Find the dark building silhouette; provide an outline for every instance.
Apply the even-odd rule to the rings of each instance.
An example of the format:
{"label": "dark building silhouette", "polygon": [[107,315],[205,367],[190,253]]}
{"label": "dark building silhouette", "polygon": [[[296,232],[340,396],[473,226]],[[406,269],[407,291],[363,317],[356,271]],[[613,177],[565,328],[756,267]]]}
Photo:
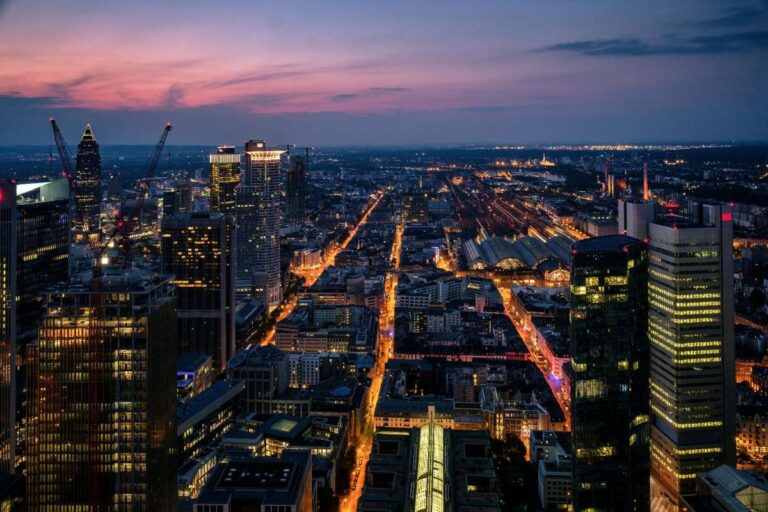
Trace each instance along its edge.
{"label": "dark building silhouette", "polygon": [[403,194],[403,209],[406,222],[415,223],[425,223],[429,221],[428,206],[429,208],[429,197],[427,193],[419,191]]}
{"label": "dark building silhouette", "polygon": [[573,373],[571,391],[574,468],[573,502],[575,510],[614,511],[618,510],[644,511],[649,509],[650,494],[649,411],[649,349],[647,335],[648,304],[647,297],[647,253],[645,243],[622,235],[615,235],[588,239],[574,244],[571,273],[571,361]]}
{"label": "dark building silhouette", "polygon": [[101,315],[93,316],[94,299],[88,274],[50,292],[37,348],[31,352],[29,385],[32,395],[28,424],[27,481],[28,511],[110,510],[115,511],[142,510],[176,511],[176,371],[176,322],[174,290],[169,278],[135,270],[116,269],[104,276]]}
{"label": "dark building silhouette", "polygon": [[215,213],[174,214],[162,220],[161,244],[163,272],[174,276],[173,283],[177,288],[177,302],[179,345],[179,352],[202,352],[212,357],[216,368],[223,370],[228,359],[234,354],[235,346],[235,260],[235,229],[233,217]]}
{"label": "dark building silhouette", "polygon": [[0,321],[0,408],[0,471],[12,472],[16,444],[15,429],[16,417],[22,417],[23,382],[17,382],[17,367],[22,367],[26,357],[26,347],[37,338],[41,315],[44,309],[44,289],[68,279],[69,223],[69,188],[66,178],[50,182],[28,183],[0,183],[0,305],[3,311]]}
{"label": "dark building silhouette", "polygon": [[305,221],[306,211],[306,191],[307,169],[307,158],[299,156],[292,156],[290,162],[290,166],[286,178],[286,212],[285,214],[286,224],[291,225],[300,224]]}
{"label": "dark building silhouette", "polygon": [[162,208],[163,215],[166,216],[175,215],[173,214],[179,213],[179,192],[175,189],[170,190],[166,190],[163,192],[162,199],[163,203]]}
{"label": "dark building silhouette", "polygon": [[98,144],[92,131],[90,124],[87,124],[78,147],[76,159],[76,170],[73,185],[74,212],[73,227],[76,241],[85,241],[89,235],[97,232],[99,228],[99,220],[101,201],[101,161]]}

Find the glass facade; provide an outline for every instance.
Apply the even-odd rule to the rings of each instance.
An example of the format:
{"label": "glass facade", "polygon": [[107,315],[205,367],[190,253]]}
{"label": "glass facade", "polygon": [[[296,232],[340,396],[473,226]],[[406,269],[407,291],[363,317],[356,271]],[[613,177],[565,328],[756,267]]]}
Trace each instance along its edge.
{"label": "glass facade", "polygon": [[571,420],[573,436],[574,471],[573,502],[575,510],[612,511],[618,510],[637,511],[648,510],[650,498],[648,377],[649,373],[649,350],[647,338],[647,251],[644,243],[623,234],[589,239],[574,244],[572,261],[570,327],[572,370],[571,401]]}
{"label": "glass facade", "polygon": [[307,164],[306,158],[298,156],[293,156],[290,161],[290,167],[286,179],[286,223],[290,225],[301,224],[305,221],[306,186],[307,172],[306,166]]}
{"label": "glass facade", "polygon": [[31,351],[29,382],[32,396],[29,418],[29,439],[27,461],[27,495],[29,511],[62,511],[80,510],[143,511],[176,509],[175,440],[176,385],[175,380],[176,328],[175,301],[171,280],[136,271],[130,271],[119,276],[105,276],[100,303],[90,290],[89,279],[52,292],[48,296],[48,310],[44,318],[37,347]]}
{"label": "glass facade", "polygon": [[235,148],[231,146],[218,146],[216,153],[209,154],[210,170],[210,204],[212,212],[232,215],[236,214],[237,194],[237,187],[240,182],[240,154],[235,153]]}
{"label": "glass facade", "polygon": [[174,276],[173,284],[177,287],[177,299],[179,342],[178,352],[202,352],[212,357],[217,368],[222,372],[235,349],[235,329],[234,246],[234,221],[232,217],[216,213],[197,213],[165,217],[162,222],[161,246],[163,266],[163,272]]}

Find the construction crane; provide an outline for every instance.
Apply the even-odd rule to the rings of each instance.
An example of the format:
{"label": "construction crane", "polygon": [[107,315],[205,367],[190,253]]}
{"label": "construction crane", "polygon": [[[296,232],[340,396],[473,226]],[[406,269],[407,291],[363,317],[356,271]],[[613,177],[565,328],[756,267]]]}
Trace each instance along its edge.
{"label": "construction crane", "polygon": [[[139,183],[139,194],[133,208],[127,216],[118,216],[115,223],[115,228],[101,247],[102,251],[106,249],[111,241],[120,234],[121,240],[121,244],[126,262],[130,260],[130,234],[133,227],[132,223],[135,219],[140,218],[144,203],[150,187],[150,183],[154,178],[157,167],[168,135],[172,128],[172,124],[169,121],[166,125],[152,153],[143,173],[143,177]],[[100,259],[101,255],[100,253],[97,258]]]}
{"label": "construction crane", "polygon": [[71,193],[71,185],[75,174],[71,158],[69,153],[67,144],[53,117],[51,117],[50,121],[56,146],[59,154],[64,176],[70,181],[70,195]]}
{"label": "construction crane", "polygon": [[[90,497],[94,511],[103,510],[101,482],[102,474],[99,469],[101,463],[99,449],[99,427],[102,422],[102,375],[104,367],[102,355],[104,316],[102,256],[116,237],[120,236],[126,265],[130,262],[130,233],[133,218],[140,213],[149,188],[149,182],[153,178],[168,135],[172,127],[171,123],[167,123],[157,144],[156,144],[144,171],[144,178],[140,181],[137,201],[127,219],[119,215],[111,232],[101,241],[96,237],[91,237],[89,241],[94,259],[90,283],[89,304],[91,308],[88,325],[89,377],[88,395],[89,403],[89,467]],[[67,145],[54,119],[50,118],[51,125],[64,172],[69,182],[71,192],[75,175]],[[50,381],[50,375],[40,377],[56,390],[58,384]]]}

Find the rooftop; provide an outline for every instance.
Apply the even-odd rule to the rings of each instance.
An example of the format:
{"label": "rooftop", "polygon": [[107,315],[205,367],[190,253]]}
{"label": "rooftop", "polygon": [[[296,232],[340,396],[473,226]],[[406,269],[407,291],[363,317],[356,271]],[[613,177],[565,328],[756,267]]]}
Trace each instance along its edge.
{"label": "rooftop", "polygon": [[573,243],[573,251],[578,253],[585,252],[619,252],[624,251],[625,247],[638,246],[642,246],[643,242],[631,237],[624,235],[610,235],[590,238]]}

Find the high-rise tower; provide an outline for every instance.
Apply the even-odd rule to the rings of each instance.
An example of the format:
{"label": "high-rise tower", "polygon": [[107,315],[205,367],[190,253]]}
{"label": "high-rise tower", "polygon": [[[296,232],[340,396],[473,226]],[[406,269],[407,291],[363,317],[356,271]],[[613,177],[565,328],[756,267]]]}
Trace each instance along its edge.
{"label": "high-rise tower", "polygon": [[215,153],[209,154],[211,189],[211,211],[231,215],[236,214],[236,200],[237,188],[240,182],[240,154],[236,153],[234,146],[219,146]]}
{"label": "high-rise tower", "polygon": [[628,199],[618,199],[618,230],[619,234],[624,234],[639,240],[647,241],[648,235],[648,225],[655,220],[655,203],[648,201],[635,201]]}
{"label": "high-rise tower", "polygon": [[280,274],[280,243],[279,238],[281,191],[280,168],[283,151],[267,149],[265,142],[260,140],[252,140],[245,143],[245,166],[237,192],[237,270],[239,279],[250,279],[256,292],[254,296],[271,309],[277,308],[282,298],[282,292]]}
{"label": "high-rise tower", "polygon": [[96,233],[99,228],[99,222],[101,199],[101,161],[98,144],[95,139],[90,124],[87,124],[78,147],[76,159],[76,169],[72,193],[75,207],[74,211],[73,228],[76,241],[86,241],[89,235]]}
{"label": "high-rise tower", "polygon": [[234,353],[235,347],[235,267],[235,244],[234,218],[217,213],[195,213],[166,216],[162,222],[161,248],[163,273],[174,275],[173,283],[177,288],[177,301],[179,352],[202,352],[212,357],[219,370],[224,370],[226,363]]}
{"label": "high-rise tower", "polygon": [[290,167],[287,174],[286,181],[286,215],[285,213],[286,224],[291,225],[302,224],[305,220],[306,189],[307,169],[307,157],[293,156],[290,160]]}
{"label": "high-rise tower", "polygon": [[46,288],[68,279],[69,223],[69,188],[66,178],[50,182],[24,183],[0,183],[0,306],[2,310],[0,318],[0,471],[13,472],[16,444],[15,428],[17,407],[23,403],[16,398],[24,397],[23,382],[17,383],[16,370],[26,358],[26,346],[36,339],[44,306],[44,292]]}
{"label": "high-rise tower", "polygon": [[647,334],[647,256],[645,243],[623,235],[613,235],[584,240],[574,244],[571,274],[571,362],[573,373],[571,392],[574,465],[573,510],[615,511],[645,511],[649,510],[650,446],[648,397],[649,353]]}
{"label": "high-rise tower", "polygon": [[691,219],[669,218],[649,224],[649,338],[651,342],[652,475],[655,483],[675,503],[679,503],[680,496],[695,493],[695,476],[724,463],[735,464],[734,427],[735,418],[733,253],[732,249],[733,225],[730,209],[718,205],[697,205]]}
{"label": "high-rise tower", "polygon": [[176,511],[176,446],[176,321],[174,291],[169,278],[136,270],[104,275],[101,313],[96,317],[89,277],[75,280],[48,293],[48,311],[44,317],[37,349],[32,352],[30,377],[31,404],[28,422],[27,478],[28,511],[108,510],[112,511],[157,510]]}

